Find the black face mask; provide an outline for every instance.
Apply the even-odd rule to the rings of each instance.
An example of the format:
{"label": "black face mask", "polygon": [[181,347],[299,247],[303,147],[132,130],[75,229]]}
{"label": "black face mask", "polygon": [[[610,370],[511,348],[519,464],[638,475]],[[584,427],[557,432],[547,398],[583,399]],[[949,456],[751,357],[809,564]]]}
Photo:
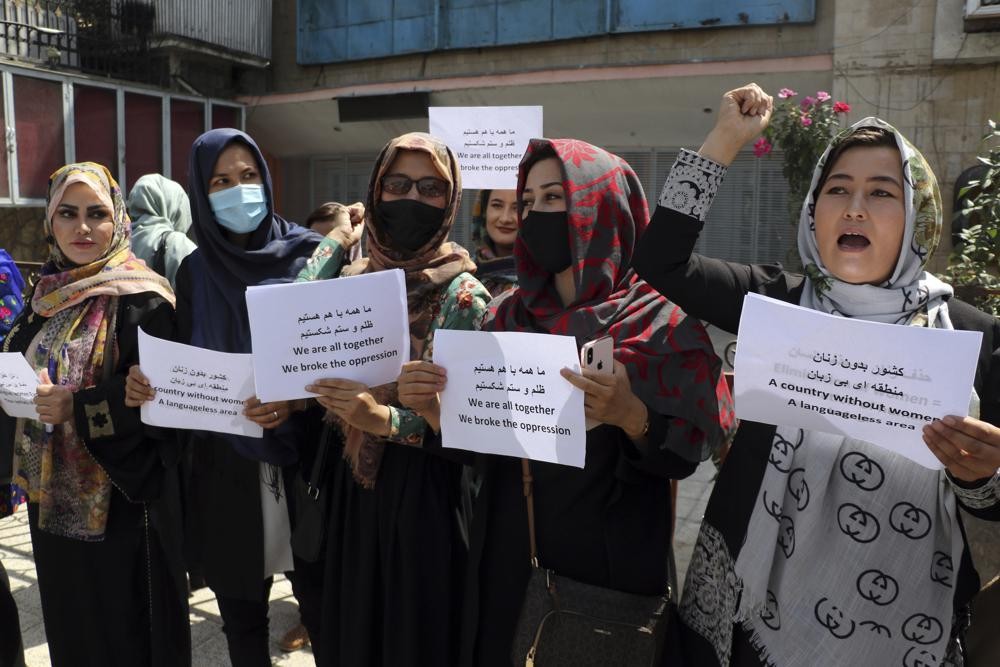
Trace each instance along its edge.
{"label": "black face mask", "polygon": [[393,247],[410,252],[415,252],[428,243],[440,229],[443,223],[445,210],[410,199],[391,200],[376,203],[375,212],[381,228],[389,237]]}
{"label": "black face mask", "polygon": [[572,257],[569,245],[568,212],[543,212],[531,211],[523,219],[519,232],[520,238],[525,244],[531,256],[537,265],[554,274],[562,272],[572,265]]}

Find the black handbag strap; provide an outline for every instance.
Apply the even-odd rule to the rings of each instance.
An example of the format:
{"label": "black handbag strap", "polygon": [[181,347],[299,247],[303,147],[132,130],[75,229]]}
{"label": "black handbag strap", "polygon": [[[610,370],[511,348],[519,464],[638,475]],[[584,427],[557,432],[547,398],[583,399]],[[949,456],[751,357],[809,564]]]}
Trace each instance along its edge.
{"label": "black handbag strap", "polygon": [[326,465],[327,454],[329,447],[329,442],[332,431],[332,426],[329,422],[324,422],[319,443],[317,449],[307,486],[307,492],[314,500],[318,500],[320,494],[322,475]]}
{"label": "black handbag strap", "polygon": [[530,460],[526,458],[522,458],[521,462],[522,466],[522,475],[523,491],[526,501],[529,536],[529,548],[531,564],[535,567],[539,567],[535,527],[535,521],[533,495],[533,479],[530,466]]}

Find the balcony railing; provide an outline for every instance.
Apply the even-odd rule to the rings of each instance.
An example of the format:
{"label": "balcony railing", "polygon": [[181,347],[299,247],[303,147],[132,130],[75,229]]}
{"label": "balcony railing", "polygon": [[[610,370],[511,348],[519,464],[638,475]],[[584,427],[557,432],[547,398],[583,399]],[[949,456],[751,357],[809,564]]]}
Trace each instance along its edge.
{"label": "balcony railing", "polygon": [[271,0],[229,0],[225,2],[210,0],[147,0],[155,9],[153,32],[159,38],[180,37],[223,48],[238,54],[242,54],[265,60],[271,58]]}
{"label": "balcony railing", "polygon": [[28,3],[23,0],[0,0],[0,54],[47,65],[71,68],[94,74],[164,86],[169,83],[169,70],[163,52],[191,50],[229,57],[251,64],[264,65],[271,55],[271,0],[231,0],[224,2],[201,0],[44,0]]}

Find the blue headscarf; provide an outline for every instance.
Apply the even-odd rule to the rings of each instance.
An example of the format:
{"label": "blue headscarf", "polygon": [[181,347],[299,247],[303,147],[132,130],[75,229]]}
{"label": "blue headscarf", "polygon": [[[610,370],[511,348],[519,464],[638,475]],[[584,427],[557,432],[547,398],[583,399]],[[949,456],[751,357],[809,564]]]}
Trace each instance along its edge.
{"label": "blue headscarf", "polygon": [[25,287],[24,281],[12,257],[4,250],[0,248],[0,342],[3,341],[23,307],[22,295]]}
{"label": "blue headscarf", "polygon": [[[189,195],[198,247],[188,258],[192,285],[192,345],[212,350],[236,353],[251,353],[251,339],[245,292],[248,286],[292,282],[322,239],[320,235],[284,220],[274,212],[272,182],[268,167],[259,148],[250,136],[236,129],[222,128],[203,133],[193,144],[190,158]],[[267,203],[267,214],[253,233],[245,249],[230,243],[215,219],[208,197],[209,182],[218,158],[225,148],[237,141],[243,143],[255,157],[263,182]],[[287,424],[273,431],[266,431],[263,439],[229,435],[225,436],[239,452],[251,458],[282,466],[296,459],[294,444],[281,437]]]}

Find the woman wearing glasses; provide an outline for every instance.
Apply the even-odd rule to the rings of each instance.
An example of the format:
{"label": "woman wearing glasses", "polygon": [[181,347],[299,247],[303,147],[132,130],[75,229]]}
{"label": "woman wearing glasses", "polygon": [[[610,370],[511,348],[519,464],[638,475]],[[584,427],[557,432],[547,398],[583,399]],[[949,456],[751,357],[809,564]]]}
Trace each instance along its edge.
{"label": "woman wearing glasses", "polygon": [[[399,404],[395,383],[374,387],[339,379],[326,379],[308,387],[342,435],[326,477],[330,507],[321,627],[324,649],[317,657],[317,665],[450,665],[454,663],[461,581],[466,549],[459,533],[456,514],[461,466],[424,451],[425,420]],[[438,328],[471,330],[484,313],[489,294],[471,274],[476,268],[465,248],[446,241],[460,203],[461,185],[458,165],[452,152],[440,141],[424,133],[410,133],[388,142],[376,161],[366,203],[366,258],[347,264],[345,248],[360,232],[327,235],[298,279],[315,280],[398,268],[405,271],[412,360],[431,360],[433,334]]]}

